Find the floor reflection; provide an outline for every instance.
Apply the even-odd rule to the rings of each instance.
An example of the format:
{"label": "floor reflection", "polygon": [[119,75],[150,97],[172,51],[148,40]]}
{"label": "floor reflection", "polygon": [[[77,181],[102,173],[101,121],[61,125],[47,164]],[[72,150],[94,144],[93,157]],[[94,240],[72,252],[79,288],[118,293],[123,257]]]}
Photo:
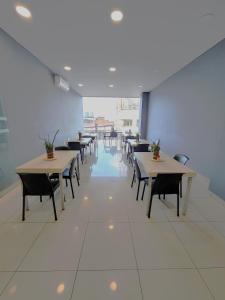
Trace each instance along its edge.
{"label": "floor reflection", "polygon": [[118,141],[114,141],[111,143],[108,141],[102,142],[104,141],[98,141],[98,147],[95,154],[97,159],[96,158],[94,162],[93,160],[91,176],[98,177],[123,177],[127,176],[127,166],[124,159],[125,154],[124,154],[121,143]]}

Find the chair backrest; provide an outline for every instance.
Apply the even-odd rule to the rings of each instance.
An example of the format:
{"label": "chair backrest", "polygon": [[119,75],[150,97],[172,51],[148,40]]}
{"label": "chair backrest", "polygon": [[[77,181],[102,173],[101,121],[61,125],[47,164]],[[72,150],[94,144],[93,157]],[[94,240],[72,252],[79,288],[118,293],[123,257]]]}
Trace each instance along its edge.
{"label": "chair backrest", "polygon": [[69,143],[68,141],[68,145],[71,151],[72,150],[81,150],[81,146],[80,142],[76,141],[78,142],[74,141],[70,141]]}
{"label": "chair backrest", "polygon": [[137,160],[138,159],[134,159],[134,163],[135,167],[136,175],[138,179],[141,179],[141,173]]}
{"label": "chair backrest", "polygon": [[75,158],[73,159],[72,159],[69,170],[69,174],[72,178],[73,174],[75,167],[74,166],[75,162]]}
{"label": "chair backrest", "polygon": [[179,194],[179,185],[183,174],[179,174],[175,173],[176,174],[158,174],[158,175],[153,183],[152,188],[152,193],[155,194]]}
{"label": "chair backrest", "polygon": [[160,139],[157,139],[154,143],[157,145],[161,144],[160,143]]}
{"label": "chair backrest", "polygon": [[53,193],[53,190],[51,182],[47,174],[19,174],[20,177],[22,182],[23,188],[23,194],[26,195],[49,195]]}
{"label": "chair backrest", "polygon": [[138,144],[138,145],[134,147],[134,152],[149,152],[149,144]]}
{"label": "chair backrest", "polygon": [[70,148],[66,146],[57,146],[56,148],[55,146],[55,151],[64,150],[70,150]]}
{"label": "chair backrest", "polygon": [[173,158],[177,161],[183,164],[183,165],[187,165],[185,164],[189,161],[189,157],[184,154],[176,154]]}
{"label": "chair backrest", "polygon": [[125,137],[126,142],[128,139],[136,139],[136,137],[137,136],[129,135]]}
{"label": "chair backrest", "polygon": [[117,137],[118,135],[116,131],[111,131],[110,133],[110,137]]}

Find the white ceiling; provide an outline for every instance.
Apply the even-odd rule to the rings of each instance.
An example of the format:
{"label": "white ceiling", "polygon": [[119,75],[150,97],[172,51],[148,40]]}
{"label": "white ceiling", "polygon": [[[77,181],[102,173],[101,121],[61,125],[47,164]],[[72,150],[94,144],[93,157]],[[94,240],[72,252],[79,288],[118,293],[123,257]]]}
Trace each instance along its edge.
{"label": "white ceiling", "polygon": [[[23,3],[28,4],[31,9],[33,17],[32,21],[25,21],[16,14],[14,10],[15,0],[0,0],[0,25],[3,29],[37,57],[52,70],[64,76],[76,90],[84,96],[113,96],[134,97],[139,96],[141,91],[147,91],[153,88],[225,37],[225,0],[91,0],[24,0]],[[110,13],[113,8],[120,8],[124,14],[124,19],[120,25],[111,24]],[[72,72],[67,72],[63,70],[63,65],[72,65]],[[111,74],[107,69],[112,66],[117,67],[117,72]],[[211,17],[201,17],[207,13],[215,15]],[[80,88],[76,85],[82,82],[85,86]],[[115,88],[109,88],[108,84],[114,84]],[[137,86],[142,85],[142,89]]]}

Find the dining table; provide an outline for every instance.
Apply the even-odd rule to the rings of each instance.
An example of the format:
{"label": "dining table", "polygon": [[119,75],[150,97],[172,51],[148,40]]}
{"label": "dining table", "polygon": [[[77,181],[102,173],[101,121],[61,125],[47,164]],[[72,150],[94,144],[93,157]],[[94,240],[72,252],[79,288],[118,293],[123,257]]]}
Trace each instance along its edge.
{"label": "dining table", "polygon": [[[44,174],[48,174],[55,173],[59,174],[60,189],[61,205],[62,210],[66,209],[65,208],[64,203],[65,199],[64,188],[63,176],[63,172],[65,169],[70,163],[74,158],[77,159],[77,164],[79,164],[79,160],[78,159],[79,155],[79,151],[69,150],[60,150],[55,152],[55,154],[54,159],[47,159],[47,158],[46,154],[43,154],[21,165],[16,168],[16,173],[19,174],[28,174],[26,173],[35,174],[40,174],[40,173]],[[26,201],[26,207],[28,210],[28,201]]]}
{"label": "dining table", "polygon": [[141,165],[145,172],[149,177],[149,200],[151,195],[151,190],[152,178],[157,176],[159,174],[183,174],[184,177],[187,177],[187,184],[186,191],[184,197],[184,201],[182,209],[182,215],[186,215],[188,204],[190,200],[190,194],[192,183],[192,179],[196,176],[196,172],[188,167],[180,163],[168,155],[164,153],[160,152],[160,158],[157,162],[153,158],[153,153],[151,152],[135,152],[134,155],[137,160]]}

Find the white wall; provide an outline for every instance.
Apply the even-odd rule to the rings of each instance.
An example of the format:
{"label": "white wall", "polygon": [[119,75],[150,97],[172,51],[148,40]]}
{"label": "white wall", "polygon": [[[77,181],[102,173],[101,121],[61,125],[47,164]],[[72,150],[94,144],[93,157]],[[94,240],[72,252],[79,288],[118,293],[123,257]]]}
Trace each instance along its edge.
{"label": "white wall", "polygon": [[200,173],[210,178],[211,182],[211,189],[216,193],[225,199],[225,39],[214,47],[177,73],[151,92],[150,99],[148,117],[148,138],[153,140],[157,138],[161,139],[162,149],[172,155],[176,153],[186,153],[190,158],[190,165]]}
{"label": "white wall", "polygon": [[4,114],[7,118],[7,126],[11,132],[7,135],[0,135],[0,190],[4,188],[16,180],[15,169],[16,166],[38,155],[44,151],[39,135],[46,136],[53,133],[59,128],[60,132],[56,140],[56,144],[63,144],[65,140],[69,137],[75,136],[76,133],[83,128],[83,111],[82,98],[76,91],[72,90],[67,93],[54,86],[53,79],[51,72],[32,55],[17,43],[4,32],[0,30],[0,103]]}

